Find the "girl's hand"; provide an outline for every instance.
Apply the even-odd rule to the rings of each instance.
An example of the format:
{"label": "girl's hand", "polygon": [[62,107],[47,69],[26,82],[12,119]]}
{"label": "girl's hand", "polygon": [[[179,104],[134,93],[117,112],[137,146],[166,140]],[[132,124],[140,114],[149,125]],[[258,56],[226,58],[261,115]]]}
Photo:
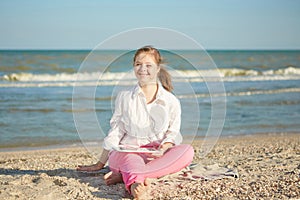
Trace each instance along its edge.
{"label": "girl's hand", "polygon": [[163,144],[158,148],[162,151],[165,152],[170,148],[174,146],[174,144],[169,142],[167,142]]}
{"label": "girl's hand", "polygon": [[76,170],[79,171],[86,171],[88,172],[97,171],[103,168],[105,164],[104,164],[100,162],[95,163],[97,164],[89,165],[79,165]]}
{"label": "girl's hand", "polygon": [[168,143],[165,143],[161,145],[160,145],[159,149],[160,151],[159,153],[155,153],[151,154],[151,158],[156,159],[154,158],[162,157],[160,156],[164,155],[165,152],[169,150],[167,149],[169,149],[175,145],[172,143],[166,142]]}

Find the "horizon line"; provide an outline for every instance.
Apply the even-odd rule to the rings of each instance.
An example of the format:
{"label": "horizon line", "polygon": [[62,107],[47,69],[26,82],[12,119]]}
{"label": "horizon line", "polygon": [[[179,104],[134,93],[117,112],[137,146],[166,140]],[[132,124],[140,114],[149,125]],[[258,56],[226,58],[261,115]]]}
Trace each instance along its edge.
{"label": "horizon line", "polygon": [[[79,48],[0,48],[0,51],[92,51],[96,50],[113,51],[121,51],[136,50],[134,49],[122,49],[124,48],[116,49],[97,49]],[[206,49],[202,49],[199,50],[211,51],[300,51],[300,48],[210,48]],[[200,49],[174,49],[176,48],[172,49],[168,49],[168,50],[181,51],[196,51]]]}

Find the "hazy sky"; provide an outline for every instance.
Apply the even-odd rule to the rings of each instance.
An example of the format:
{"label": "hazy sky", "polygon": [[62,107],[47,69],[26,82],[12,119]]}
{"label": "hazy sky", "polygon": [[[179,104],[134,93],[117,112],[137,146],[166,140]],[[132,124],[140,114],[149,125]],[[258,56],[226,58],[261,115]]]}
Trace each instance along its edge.
{"label": "hazy sky", "polygon": [[0,0],[0,49],[92,49],[99,43],[107,38],[120,32],[135,28],[150,27],[159,27],[173,29],[188,35],[200,43],[205,49],[300,49],[300,0],[209,0],[205,1],[197,0],[184,0],[180,1],[172,0],[98,0],[52,0],[48,1],[34,0]]}

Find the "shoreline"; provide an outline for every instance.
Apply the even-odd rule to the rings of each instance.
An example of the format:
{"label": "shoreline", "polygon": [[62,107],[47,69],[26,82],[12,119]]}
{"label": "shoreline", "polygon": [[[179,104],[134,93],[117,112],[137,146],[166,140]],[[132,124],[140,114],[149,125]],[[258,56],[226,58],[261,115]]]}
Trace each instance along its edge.
{"label": "shoreline", "polygon": [[[200,145],[203,140],[194,140],[192,144],[196,152],[193,162],[205,165],[217,164],[220,166],[238,170],[239,178],[231,179],[227,178],[216,180],[183,180],[165,179],[162,181],[159,179],[151,183],[150,190],[153,199],[253,199],[257,198],[268,199],[300,199],[300,133],[285,134],[260,134],[248,136],[230,137],[221,137],[210,153],[202,159],[199,155]],[[98,160],[90,154],[83,146],[77,147],[21,151],[0,152],[0,199],[97,199],[131,199],[130,195],[125,191],[124,184],[118,184],[110,186],[105,185],[102,174],[89,175],[76,172],[76,166],[95,163]]]}
{"label": "shoreline", "polygon": [[[7,147],[0,147],[0,153],[3,152],[8,152],[35,151],[48,150],[78,148],[85,148],[85,146],[82,142],[78,141],[78,142],[66,144],[40,145],[27,147],[27,146]],[[296,134],[300,134],[300,133],[294,132],[271,132],[267,133],[263,132],[265,133],[258,133],[240,134],[224,135],[220,135],[216,143],[219,139],[234,138],[250,137],[263,136],[272,136],[285,135]],[[205,138],[205,136],[201,136],[183,135],[183,143],[185,142],[192,143],[191,140],[201,140]],[[95,148],[100,147],[94,143],[96,142],[90,141],[88,145],[90,147]]]}

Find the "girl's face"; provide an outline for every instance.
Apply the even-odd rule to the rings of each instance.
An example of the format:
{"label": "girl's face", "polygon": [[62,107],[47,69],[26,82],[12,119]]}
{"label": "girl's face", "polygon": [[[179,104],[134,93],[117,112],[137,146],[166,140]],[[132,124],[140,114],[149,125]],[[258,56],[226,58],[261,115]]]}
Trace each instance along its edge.
{"label": "girl's face", "polygon": [[140,53],[136,58],[134,65],[134,69],[135,75],[137,78],[140,84],[143,85],[153,83],[157,84],[157,76],[160,69],[160,67],[156,64],[155,60],[152,55],[144,53]]}

